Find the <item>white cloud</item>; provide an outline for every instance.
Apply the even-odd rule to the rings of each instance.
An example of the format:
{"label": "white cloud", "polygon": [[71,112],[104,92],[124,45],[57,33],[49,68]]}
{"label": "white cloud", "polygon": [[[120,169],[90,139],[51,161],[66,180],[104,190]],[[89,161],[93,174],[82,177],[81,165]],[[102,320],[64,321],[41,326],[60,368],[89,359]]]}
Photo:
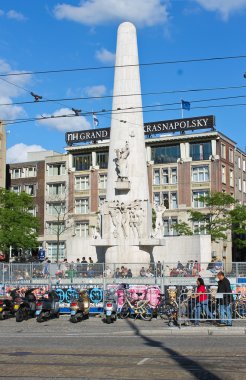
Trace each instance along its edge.
{"label": "white cloud", "polygon": [[110,52],[110,51],[105,48],[101,48],[100,50],[97,50],[95,56],[100,62],[105,63],[110,63],[114,64],[115,62],[115,53]]}
{"label": "white cloud", "polygon": [[13,10],[11,10],[7,12],[6,15],[9,19],[13,19],[19,21],[25,21],[27,18],[20,12]]}
{"label": "white cloud", "polygon": [[[69,117],[51,118],[37,121],[41,125],[47,126],[53,129],[64,132],[65,131],[73,131],[85,129],[90,129],[90,124],[86,119],[84,116],[77,116],[71,117],[67,116]],[[67,108],[63,108],[56,111],[51,115],[53,116],[73,115],[73,111]],[[48,117],[52,116],[49,114],[44,114],[43,112],[42,117]],[[41,118],[41,115],[36,116]]]}
{"label": "white cloud", "polygon": [[219,13],[224,20],[227,20],[232,13],[243,10],[245,8],[246,10],[246,0],[198,0],[194,0],[206,10],[209,11],[215,11]]}
{"label": "white cloud", "polygon": [[84,90],[87,96],[92,97],[99,97],[105,95],[106,91],[106,87],[103,85],[98,85],[96,86],[86,87]]}
{"label": "white cloud", "polygon": [[60,20],[65,19],[92,26],[96,25],[100,25],[111,22],[130,21],[139,26],[151,26],[162,23],[166,23],[168,19],[168,14],[167,7],[170,0],[150,0],[146,1],[140,0],[86,0],[81,2],[77,7],[66,3],[56,5],[54,9],[54,14],[56,18]]}
{"label": "white cloud", "polygon": [[4,15],[4,11],[0,9],[0,16],[3,16]]}
{"label": "white cloud", "polygon": [[7,163],[11,163],[26,162],[27,160],[27,153],[30,152],[35,152],[42,151],[46,150],[41,146],[39,145],[27,145],[23,143],[18,143],[20,144],[16,144],[8,149],[7,152]]}
{"label": "white cloud", "polygon": [[[1,87],[0,96],[0,104],[12,104],[12,98],[17,97],[21,95],[26,92],[24,90],[9,83],[5,82],[5,78],[1,78],[4,80],[0,80]],[[0,106],[0,119],[6,120],[7,119],[14,119],[21,116],[26,116],[24,109],[20,106],[8,105],[10,106]],[[25,75],[23,76],[16,76],[9,78],[8,76],[7,80],[16,85],[25,88],[31,81],[31,75]],[[13,71],[9,63],[2,59],[0,59],[0,73],[3,74],[12,72],[13,73],[19,71]]]}

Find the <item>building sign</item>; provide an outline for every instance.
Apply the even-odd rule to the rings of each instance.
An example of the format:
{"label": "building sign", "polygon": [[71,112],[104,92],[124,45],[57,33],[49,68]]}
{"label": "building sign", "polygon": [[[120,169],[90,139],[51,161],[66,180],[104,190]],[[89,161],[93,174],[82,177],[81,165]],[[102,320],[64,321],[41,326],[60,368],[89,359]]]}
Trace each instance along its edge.
{"label": "building sign", "polygon": [[[191,118],[178,119],[162,121],[153,122],[144,124],[144,131],[145,135],[161,134],[166,133],[182,132],[189,131],[193,131],[201,129],[214,129],[215,119],[213,115],[203,116]],[[66,132],[66,143],[69,145],[76,143],[109,139],[110,137],[110,128],[102,128],[100,129],[94,129],[82,131],[70,132]]]}

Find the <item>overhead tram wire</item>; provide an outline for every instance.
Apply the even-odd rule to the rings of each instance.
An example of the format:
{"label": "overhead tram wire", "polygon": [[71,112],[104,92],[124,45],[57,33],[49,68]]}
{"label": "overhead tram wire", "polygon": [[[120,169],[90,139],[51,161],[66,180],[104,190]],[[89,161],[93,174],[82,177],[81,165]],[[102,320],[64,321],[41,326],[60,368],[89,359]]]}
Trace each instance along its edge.
{"label": "overhead tram wire", "polygon": [[[65,101],[90,100],[106,99],[113,98],[123,97],[140,96],[144,96],[159,95],[166,94],[187,93],[192,92],[215,91],[222,91],[227,90],[242,89],[246,88],[246,85],[241,85],[239,86],[233,86],[211,87],[205,88],[185,89],[157,91],[155,93],[154,91],[142,93],[123,94],[115,95],[94,96],[86,97],[61,98],[53,99],[43,99],[36,102],[31,101],[27,101],[8,103],[0,103],[0,106],[22,105],[27,104],[40,104],[50,102],[54,102],[58,104],[65,105],[58,102]],[[8,81],[2,78],[0,79],[5,81],[15,86],[23,89],[30,94],[30,91],[14,84],[14,83]]]}
{"label": "overhead tram wire", "polygon": [[[12,121],[12,120],[5,122],[5,125],[10,125],[29,122],[34,121],[40,121],[48,119],[53,119],[69,117],[76,117],[76,115],[74,114],[70,114],[66,115],[63,115],[46,117],[36,118],[18,120],[18,119]],[[246,103],[235,103],[233,104],[224,104],[218,105],[198,106],[192,107],[192,111],[194,109],[198,109],[219,108],[233,107],[242,106],[246,106]],[[180,106],[175,108],[166,108],[155,110],[131,111],[133,112],[130,113],[137,113],[141,112],[145,113],[154,112],[163,112],[167,111],[180,110]],[[129,124],[129,122],[122,119],[123,120],[121,120],[114,118],[116,120]],[[105,115],[101,114],[100,116],[110,118]],[[86,116],[82,112],[81,116]]]}
{"label": "overhead tram wire", "polygon": [[124,65],[97,66],[95,67],[83,67],[67,69],[47,70],[32,71],[20,72],[13,72],[2,74],[0,74],[0,77],[13,76],[33,75],[36,74],[54,74],[68,72],[84,71],[99,70],[119,68],[129,67],[133,67],[137,66],[144,67],[160,65],[165,65],[183,63],[207,62],[216,61],[226,60],[241,59],[245,59],[246,55],[237,55],[233,56],[211,57],[205,58],[201,58],[183,59],[179,60],[167,61],[149,62],[136,64]]}

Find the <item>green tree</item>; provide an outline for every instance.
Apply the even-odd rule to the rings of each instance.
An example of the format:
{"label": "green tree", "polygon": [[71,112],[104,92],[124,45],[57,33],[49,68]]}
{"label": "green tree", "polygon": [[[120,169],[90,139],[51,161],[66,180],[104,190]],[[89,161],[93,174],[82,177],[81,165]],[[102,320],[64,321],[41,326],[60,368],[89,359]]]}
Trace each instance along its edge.
{"label": "green tree", "polygon": [[37,218],[32,215],[30,211],[33,207],[33,199],[27,194],[23,192],[19,194],[4,189],[0,189],[0,250],[7,252],[11,246],[17,249],[21,248],[26,249],[33,248],[38,246],[38,242],[37,240],[39,223]]}
{"label": "green tree", "polygon": [[232,223],[232,237],[234,245],[238,247],[240,249],[246,248],[246,205],[243,205],[237,204],[235,208],[232,210],[230,212]]}

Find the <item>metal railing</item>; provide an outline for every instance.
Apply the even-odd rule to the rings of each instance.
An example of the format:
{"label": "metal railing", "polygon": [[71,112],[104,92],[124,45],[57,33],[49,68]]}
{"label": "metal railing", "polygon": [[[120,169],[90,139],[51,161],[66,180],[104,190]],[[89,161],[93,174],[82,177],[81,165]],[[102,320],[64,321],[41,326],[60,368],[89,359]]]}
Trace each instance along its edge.
{"label": "metal railing", "polygon": [[217,293],[216,289],[211,288],[209,293],[199,293],[188,291],[181,294],[178,298],[178,308],[177,321],[180,326],[194,324],[195,326],[199,326],[201,322],[207,322],[211,324],[218,324],[230,326],[232,325],[232,321],[237,320],[246,320],[246,293],[237,292],[233,293]]}

